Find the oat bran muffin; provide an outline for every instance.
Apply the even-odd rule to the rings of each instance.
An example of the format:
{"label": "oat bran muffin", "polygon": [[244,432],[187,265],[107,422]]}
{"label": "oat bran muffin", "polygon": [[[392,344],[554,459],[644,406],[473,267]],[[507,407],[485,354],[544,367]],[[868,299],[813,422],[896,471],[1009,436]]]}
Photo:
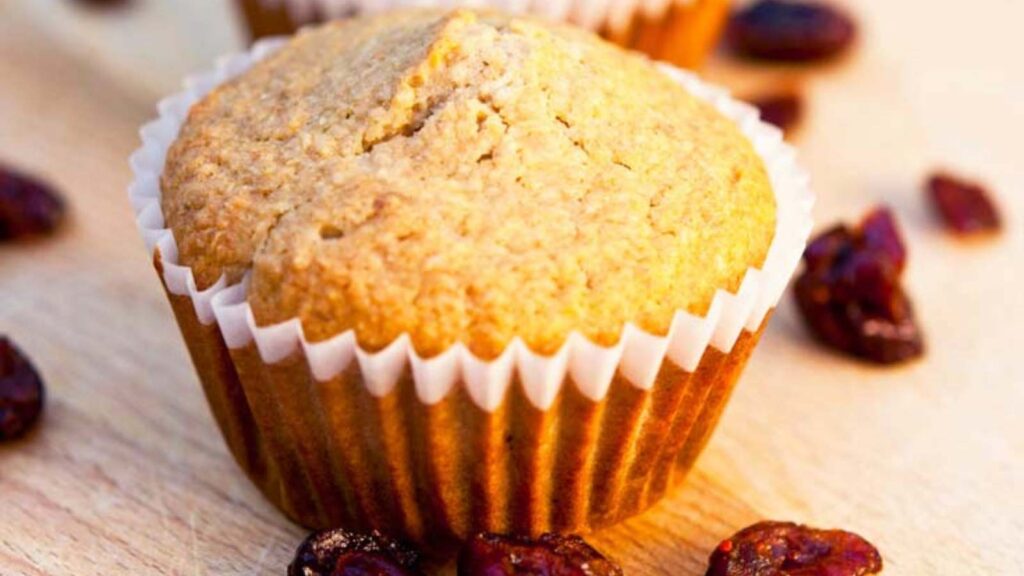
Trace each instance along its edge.
{"label": "oat bran muffin", "polygon": [[232,283],[252,269],[251,303],[259,324],[274,324],[298,316],[311,340],[322,340],[353,328],[362,346],[377,351],[407,332],[420,355],[433,356],[460,341],[481,358],[496,358],[516,335],[537,352],[553,354],[574,329],[603,346],[614,345],[628,320],[655,334],[665,334],[677,308],[703,315],[718,288],[735,291],[748,267],[762,264],[774,232],[774,199],[762,162],[735,126],[643,60],[576,31],[503,16],[422,11],[333,24],[302,35],[285,49],[197,105],[170,153],[163,183],[165,216],[179,243],[182,262],[192,267],[204,287],[226,273]]}
{"label": "oat bran muffin", "polygon": [[[806,240],[810,220],[791,230],[792,198],[773,187],[765,162],[738,124],[647,60],[574,28],[495,13],[408,10],[311,28],[204,95],[177,116],[171,100],[159,125],[142,132],[158,165],[159,187],[150,206],[146,194],[134,195],[146,237],[163,234],[153,256],[216,419],[238,463],[268,498],[303,526],[373,528],[420,542],[450,543],[482,530],[505,532],[589,531],[645,510],[683,477],[706,442],[774,304]],[[744,122],[768,152],[783,144],[770,129]],[[141,189],[148,180],[144,160],[133,159]],[[778,266],[778,244],[789,246]]]}

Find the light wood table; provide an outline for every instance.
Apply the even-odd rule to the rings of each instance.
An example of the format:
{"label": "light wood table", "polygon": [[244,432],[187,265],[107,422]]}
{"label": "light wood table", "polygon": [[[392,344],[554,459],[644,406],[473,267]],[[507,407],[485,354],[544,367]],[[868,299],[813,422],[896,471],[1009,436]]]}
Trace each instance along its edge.
{"label": "light wood table", "polygon": [[[859,531],[882,549],[890,575],[1024,575],[1024,294],[1024,165],[1020,153],[1024,130],[1023,3],[1018,0],[925,3],[864,0],[855,7],[865,27],[864,42],[852,60],[804,80],[811,102],[810,118],[797,138],[821,199],[816,213],[822,224],[854,218],[876,202],[890,202],[901,217],[911,248],[909,284],[928,335],[929,353],[925,361],[899,369],[875,369],[820,350],[805,334],[788,300],[777,314],[712,442],[686,484],[651,512],[592,538],[596,545],[621,562],[629,575],[701,575],[709,552],[722,537],[761,518],[789,519]],[[112,56],[101,23],[80,31],[65,14],[40,24],[41,3],[62,11],[53,0],[7,0],[0,4],[0,158],[45,176],[67,193],[72,209],[72,224],[55,238],[26,245],[0,247],[0,332],[11,334],[35,360],[49,382],[50,401],[40,429],[24,442],[0,447],[0,575],[281,575],[303,533],[268,505],[237,469],[214,427],[165,300],[135,230],[124,189],[130,179],[125,159],[136,145],[135,129],[150,116],[157,90],[176,83],[174,76],[226,41],[227,21],[196,27],[194,49],[144,33],[117,42],[170,42],[161,49],[178,56],[146,70]],[[941,164],[982,175],[997,190],[1008,221],[1007,233],[992,241],[967,244],[952,240],[934,224],[918,188],[927,170]],[[792,78],[787,70],[741,75],[733,66],[717,63],[709,74],[735,85]],[[195,11],[205,4],[189,0],[179,5]]]}

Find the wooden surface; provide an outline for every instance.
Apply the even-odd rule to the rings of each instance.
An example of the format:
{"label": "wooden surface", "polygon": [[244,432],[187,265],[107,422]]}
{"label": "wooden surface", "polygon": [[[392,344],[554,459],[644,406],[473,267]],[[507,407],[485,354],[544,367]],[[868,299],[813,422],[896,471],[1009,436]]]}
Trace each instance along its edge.
{"label": "wooden surface", "polygon": [[[930,351],[925,361],[900,369],[874,369],[820,350],[806,337],[788,301],[780,310],[707,451],[686,485],[653,511],[593,538],[594,543],[635,575],[700,575],[713,544],[735,530],[761,518],[789,519],[856,530],[880,546],[890,575],[1024,575],[1024,382],[1020,331],[1024,320],[1024,166],[1019,157],[1024,123],[1024,74],[1017,57],[1024,45],[1017,28],[1024,15],[1020,0],[933,3],[925,22],[919,13],[924,3],[863,0],[856,5],[867,32],[856,57],[806,80],[811,115],[797,139],[820,194],[819,222],[854,217],[879,200],[891,203],[902,218],[911,247],[909,284],[928,335]],[[135,129],[150,116],[156,87],[175,83],[158,68],[135,74],[74,34],[55,39],[53,23],[40,25],[37,0],[6,0],[0,4],[0,158],[46,176],[67,192],[73,221],[58,237],[26,245],[0,247],[0,332],[11,334],[33,357],[49,382],[50,402],[40,429],[24,442],[0,447],[0,575],[281,575],[303,533],[273,510],[238,471],[214,427],[169,310],[134,228],[124,189],[130,178],[125,159],[136,145]],[[1007,233],[992,241],[966,244],[950,239],[935,226],[917,190],[926,170],[939,163],[982,175],[997,190],[1008,220]],[[720,62],[710,74],[750,91],[749,83],[798,81],[786,70],[748,75]],[[179,58],[170,70],[194,64],[195,51],[164,46]]]}

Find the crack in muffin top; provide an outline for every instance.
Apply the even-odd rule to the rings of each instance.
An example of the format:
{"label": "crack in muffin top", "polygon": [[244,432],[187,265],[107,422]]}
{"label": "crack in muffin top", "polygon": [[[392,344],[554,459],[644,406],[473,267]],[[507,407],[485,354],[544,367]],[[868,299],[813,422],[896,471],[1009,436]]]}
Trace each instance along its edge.
{"label": "crack in muffin top", "polygon": [[762,265],[775,231],[775,202],[764,164],[734,123],[686,91],[648,61],[577,29],[487,12],[412,10],[332,23],[300,34],[283,48],[196,103],[169,153],[161,184],[164,216],[178,243],[180,263],[191,267],[201,288],[225,275],[233,283],[252,271],[248,298],[260,326],[300,317],[307,338],[316,342],[352,329],[363,348],[378,351],[406,332],[420,355],[434,356],[459,341],[481,358],[496,358],[516,336],[537,353],[554,353],[574,329],[602,346],[616,344],[627,321],[653,334],[666,334],[677,309],[704,315],[717,289],[736,290],[748,268]]}

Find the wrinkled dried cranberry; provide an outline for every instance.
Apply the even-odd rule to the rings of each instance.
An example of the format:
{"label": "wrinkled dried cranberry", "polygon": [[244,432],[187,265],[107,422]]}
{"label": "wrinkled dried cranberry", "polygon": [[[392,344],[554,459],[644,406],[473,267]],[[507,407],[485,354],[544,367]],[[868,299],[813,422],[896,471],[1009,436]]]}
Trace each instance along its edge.
{"label": "wrinkled dried cranberry", "polygon": [[621,569],[603,556],[577,535],[544,534],[536,540],[520,536],[488,534],[479,534],[466,543],[458,559],[458,576],[542,575],[547,576],[622,576]]}
{"label": "wrinkled dried cranberry", "polygon": [[786,92],[764,96],[755,99],[750,102],[760,111],[761,119],[776,126],[785,132],[792,130],[801,119],[803,106],[801,96],[795,92]]}
{"label": "wrinkled dried cranberry", "polygon": [[929,178],[926,187],[931,200],[936,210],[953,231],[962,234],[997,231],[1001,226],[999,214],[988,193],[982,185],[945,173],[936,173]]}
{"label": "wrinkled dried cranberry", "polygon": [[882,560],[876,548],[864,539],[852,533],[839,530],[819,530],[787,522],[762,522],[744,529],[720,544],[711,555],[706,576],[864,576],[882,571]]}
{"label": "wrinkled dried cranberry", "polygon": [[348,552],[340,556],[331,576],[415,576],[420,573],[410,571],[387,555],[373,552]]}
{"label": "wrinkled dried cranberry", "polygon": [[0,166],[0,240],[15,239],[52,232],[60,222],[64,214],[64,204],[60,197],[46,184],[25,175]]}
{"label": "wrinkled dried cranberry", "polygon": [[8,338],[0,335],[0,441],[12,440],[21,437],[37,422],[42,410],[45,396],[44,386],[41,378],[31,363]]}
{"label": "wrinkled dried cranberry", "polygon": [[786,0],[762,0],[732,15],[727,30],[727,40],[735,52],[752,58],[793,62],[806,62],[831,58],[845,51],[854,41],[857,27],[851,17],[839,10],[824,3]]}
{"label": "wrinkled dried cranberry", "polygon": [[906,259],[906,249],[892,213],[887,209],[875,209],[864,218],[860,227],[861,238],[866,251],[878,255],[881,259],[885,259],[894,265],[897,273],[901,273],[905,267]]}
{"label": "wrinkled dried cranberry", "polygon": [[900,283],[900,277],[906,264],[906,250],[891,213],[886,209],[877,209],[869,214],[856,230],[838,225],[813,240],[804,253],[805,269],[796,281],[795,296],[804,320],[822,342],[836,349],[882,364],[898,363],[921,355],[924,350],[923,337],[916,323],[911,304]]}
{"label": "wrinkled dried cranberry", "polygon": [[333,529],[313,533],[300,545],[288,570],[288,576],[358,576],[362,575],[415,576],[419,558],[416,551],[375,531],[368,534],[355,533],[340,529]]}
{"label": "wrinkled dried cranberry", "polygon": [[837,225],[816,237],[808,244],[803,255],[803,259],[809,268],[817,268],[830,265],[838,252],[847,247],[853,242],[853,235],[848,227],[841,225]]}

